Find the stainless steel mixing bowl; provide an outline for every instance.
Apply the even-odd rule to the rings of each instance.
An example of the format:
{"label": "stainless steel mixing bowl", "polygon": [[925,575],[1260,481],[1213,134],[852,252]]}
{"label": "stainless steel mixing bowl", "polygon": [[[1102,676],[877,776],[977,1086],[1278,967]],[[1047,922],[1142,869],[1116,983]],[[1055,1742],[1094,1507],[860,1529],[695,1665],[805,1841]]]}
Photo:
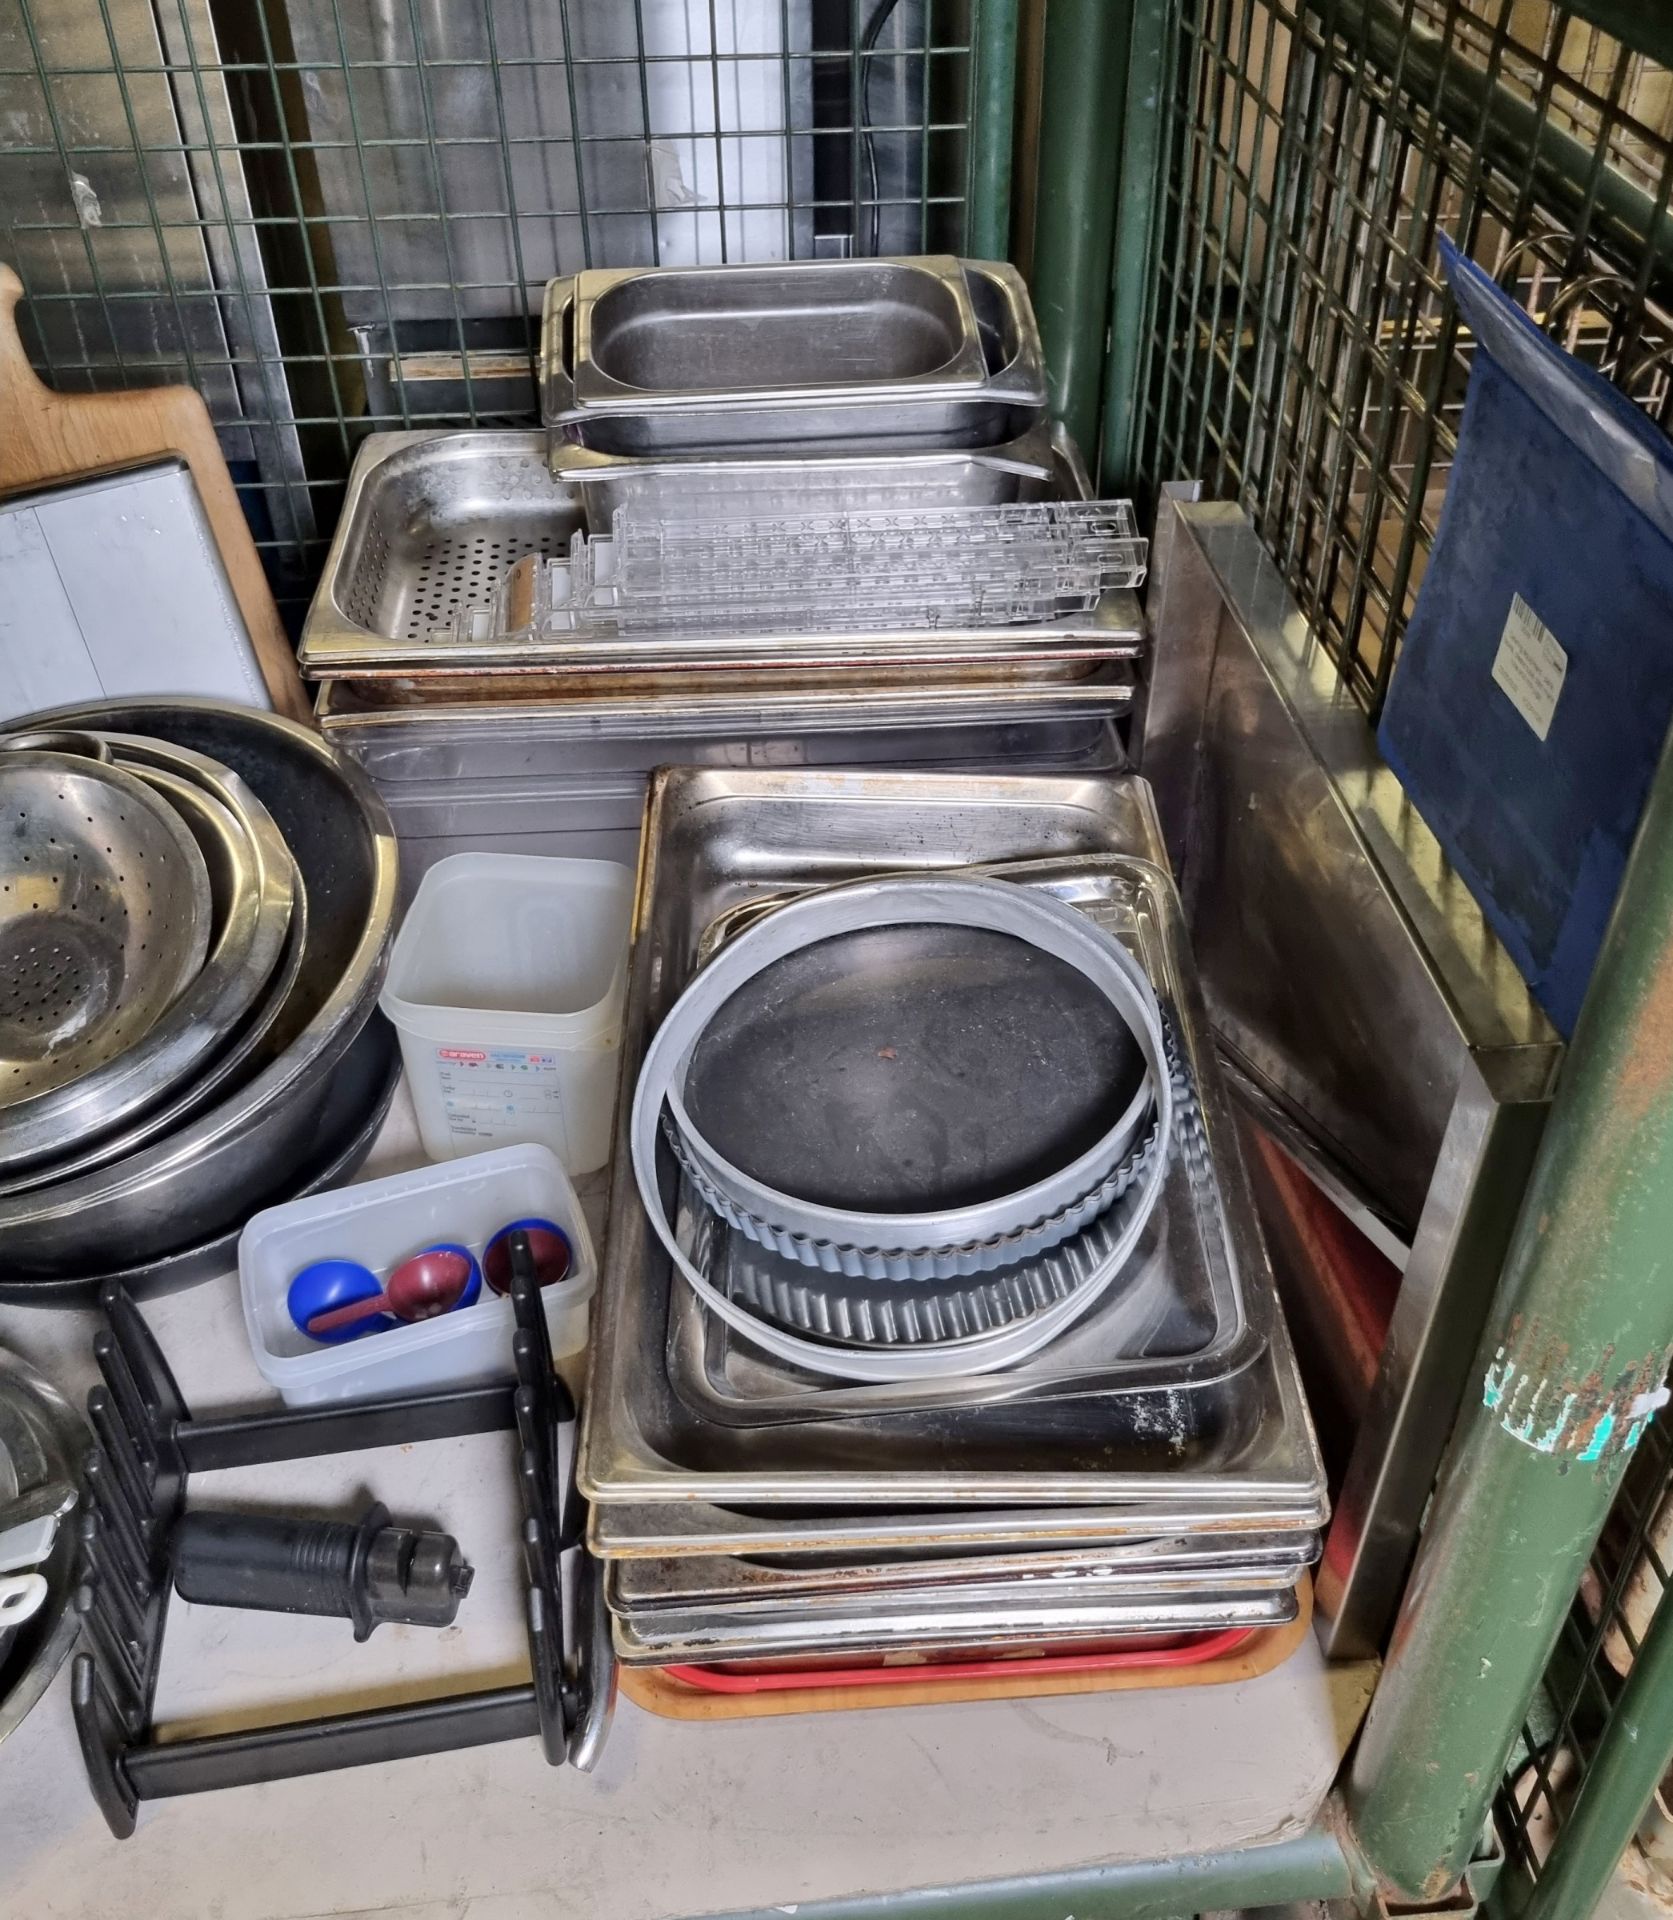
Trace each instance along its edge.
{"label": "stainless steel mixing bowl", "polygon": [[386,809],[363,773],[311,731],[281,718],[215,702],[154,699],[91,704],[31,717],[19,727],[68,726],[169,741],[219,761],[245,781],[272,815],[299,868],[310,909],[306,949],[295,989],[272,1039],[276,1054],[263,1070],[176,1132],[117,1162],[76,1178],[0,1200],[0,1260],[17,1278],[34,1272],[67,1277],[145,1260],[206,1239],[258,1208],[313,1156],[315,1124],[335,1069],[375,1006],[385,966],[396,898],[396,846]]}
{"label": "stainless steel mixing bowl", "polygon": [[[7,1462],[0,1470],[0,1493],[54,1479],[77,1481],[90,1437],[83,1422],[64,1397],[15,1353],[0,1347],[0,1450]],[[38,1701],[74,1645],[81,1626],[74,1602],[77,1529],[69,1517],[60,1523],[48,1559],[37,1569],[47,1580],[50,1592],[45,1605],[20,1627],[0,1633],[0,1742],[4,1741]]]}
{"label": "stainless steel mixing bowl", "polygon": [[[398,1088],[402,1067],[397,1035],[381,1014],[375,1012],[330,1077],[329,1090],[316,1115],[312,1150],[283,1186],[266,1196],[261,1205],[274,1206],[341,1186],[353,1178],[372,1150]],[[131,1264],[117,1262],[107,1271],[86,1271],[71,1277],[16,1273],[0,1265],[0,1304],[87,1307],[96,1304],[101,1288],[113,1282],[138,1301],[187,1289],[235,1271],[243,1219],[234,1224],[190,1245]]]}
{"label": "stainless steel mixing bowl", "polygon": [[204,858],[184,822],[132,773],[100,762],[45,752],[9,751],[0,756],[0,1164],[18,1164],[62,1142],[72,1087],[107,1073],[154,1026],[202,965],[210,938],[212,897]]}

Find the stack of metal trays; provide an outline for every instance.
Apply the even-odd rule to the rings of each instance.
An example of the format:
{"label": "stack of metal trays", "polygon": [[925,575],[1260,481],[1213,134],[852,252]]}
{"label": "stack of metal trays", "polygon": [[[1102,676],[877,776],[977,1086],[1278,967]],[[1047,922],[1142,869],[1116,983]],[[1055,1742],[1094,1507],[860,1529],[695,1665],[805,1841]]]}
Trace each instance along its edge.
{"label": "stack of metal trays", "polygon": [[[305,673],[323,682],[322,719],[349,723],[344,705],[398,697],[416,724],[434,706],[522,704],[576,712],[638,700],[711,713],[761,700],[831,706],[849,691],[978,724],[1028,723],[1019,708],[1040,697],[1112,718],[1126,705],[1145,634],[1132,589],[1142,581],[1146,550],[1121,502],[1088,506],[1092,490],[1075,446],[1048,422],[1038,335],[1023,283],[1007,265],[932,258],[589,273],[549,288],[542,335],[544,430],[379,434],[364,442],[299,649]],[[903,519],[922,527],[908,568],[859,558],[833,590],[828,554],[898,540]],[[1064,543],[1089,515],[1099,523],[1094,565],[1062,573]]]}
{"label": "stack of metal trays", "polygon": [[[631,1177],[616,1180],[579,1467],[623,1659],[642,1664],[931,1660],[973,1650],[1053,1650],[1289,1620],[1327,1512],[1322,1467],[1252,1212],[1147,787],[1134,777],[968,777],[673,770],[652,781],[624,1046],[624,1085],[635,1085],[647,1047],[689,982],[735,938],[812,890],[894,874],[978,876],[1076,911],[1131,953],[1155,992],[1180,1115],[1157,1206],[1119,1280],[1072,1328],[1006,1367],[928,1379],[842,1379],[774,1355],[751,1328],[750,1312],[795,1316],[794,1287],[831,1276],[785,1273],[771,1254],[714,1213],[666,1146],[657,1177],[688,1257],[742,1314],[723,1318],[680,1279]],[[887,1325],[862,1321],[838,1330],[838,1341],[887,1344]],[[632,1116],[624,1099],[617,1165],[628,1166]],[[873,1295],[933,1284],[881,1278]],[[831,1339],[830,1326],[810,1319],[802,1332]]]}

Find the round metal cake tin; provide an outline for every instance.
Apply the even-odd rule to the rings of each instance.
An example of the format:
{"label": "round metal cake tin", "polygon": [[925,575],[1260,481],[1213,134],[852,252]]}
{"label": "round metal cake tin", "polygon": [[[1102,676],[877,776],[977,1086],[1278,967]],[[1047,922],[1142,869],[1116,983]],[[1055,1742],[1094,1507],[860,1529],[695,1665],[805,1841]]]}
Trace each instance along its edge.
{"label": "round metal cake tin", "polygon": [[[921,1379],[991,1371],[1036,1352],[1091,1308],[1117,1277],[1149,1221],[1167,1171],[1174,1107],[1159,1011],[1149,982],[1121,945],[1070,906],[1005,882],[968,876],[933,875],[868,881],[809,894],[778,909],[723,949],[690,984],[651,1040],[636,1089],[629,1133],[636,1180],[650,1223],[683,1277],[712,1312],[771,1353],[820,1373],[855,1380]],[[707,1023],[738,987],[776,959],[829,935],[871,927],[948,923],[989,928],[1047,948],[1100,984],[1128,1021],[1144,1061],[1147,1075],[1115,1127],[1078,1159],[1022,1191],[982,1205],[930,1215],[879,1217],[800,1205],[751,1183],[683,1125],[677,1085],[693,1046]],[[1031,1316],[958,1341],[895,1349],[838,1348],[771,1325],[717,1289],[688,1256],[663,1203],[656,1162],[665,1105],[688,1153],[715,1186],[782,1230],[819,1241],[920,1254],[1011,1241],[1072,1208],[1112,1176],[1154,1101],[1157,1150],[1138,1184],[1124,1223],[1096,1270],[1078,1287]]]}
{"label": "round metal cake tin", "polygon": [[[1074,1232],[1092,1215],[1079,1209],[1111,1179],[1134,1146],[1153,1105],[1155,1084],[1165,1076],[1161,1022],[1154,992],[1134,958],[1084,916],[1048,895],[997,880],[968,876],[889,877],[813,893],[772,913],[719,951],[671,1009],[654,1042],[677,1055],[668,1090],[668,1108],[688,1158],[709,1185],[744,1216],[773,1229],[781,1242],[774,1250],[816,1266],[823,1263],[794,1249],[801,1245],[917,1255],[1009,1242],[1008,1260],[1023,1259]],[[1051,954],[1085,976],[1109,1001],[1136,1039],[1147,1070],[1117,1120],[1085,1151],[1044,1177],[980,1204],[929,1212],[871,1213],[815,1203],[765,1185],[722,1155],[693,1122],[682,1097],[690,1057],[710,1020],[738,989],[780,958],[839,934],[876,926],[971,926],[1011,936]]]}

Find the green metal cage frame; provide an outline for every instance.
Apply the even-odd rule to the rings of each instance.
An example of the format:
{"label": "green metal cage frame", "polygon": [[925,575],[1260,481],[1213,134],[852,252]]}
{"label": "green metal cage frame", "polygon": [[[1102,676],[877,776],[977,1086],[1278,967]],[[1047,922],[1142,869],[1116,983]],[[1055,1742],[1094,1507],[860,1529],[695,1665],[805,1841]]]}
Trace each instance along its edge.
{"label": "green metal cage frame", "polygon": [[[1605,0],[1566,7],[1538,0],[1137,0],[1125,25],[1129,64],[1105,355],[1077,400],[1101,404],[1103,477],[1153,500],[1164,483],[1188,478],[1245,508],[1344,680],[1373,718],[1381,705],[1436,528],[1473,349],[1439,275],[1435,236],[1444,230],[1502,281],[1543,325],[1668,425],[1673,415],[1673,15]],[[1546,1920],[1582,1920],[1599,1896],[1673,1755],[1673,1607],[1662,1604],[1673,1556],[1673,1443],[1648,1426],[1598,1539],[1554,1524],[1558,1509],[1603,1523],[1606,1487],[1544,1486],[1479,1410],[1466,1412],[1345,1800],[1349,1826],[1378,1876],[1416,1899],[1452,1900],[1490,1797],[1507,1856],[1491,1909]],[[1569,1257],[1617,1289],[1601,1318],[1657,1324],[1643,1266],[1614,1265],[1606,1237]],[[1495,1479],[1541,1507],[1537,1568],[1491,1536],[1515,1508],[1494,1503]],[[1589,1067],[1643,1028],[1606,1029],[1597,1008],[1571,1054],[1572,1114]],[[1511,1257],[1492,1340],[1504,1340],[1517,1287],[1540,1284],[1541,1250],[1523,1241]],[[1644,893],[1635,928],[1623,899],[1610,950],[1640,938],[1644,966],[1666,935]],[[1650,1881],[1673,1864],[1666,1811],[1654,1800],[1640,1865]],[[1539,1587],[1524,1641],[1509,1658],[1483,1610],[1516,1608]],[[1632,1158],[1621,1141],[1585,1177],[1615,1197],[1629,1192]],[[1577,1186],[1541,1210],[1549,1221],[1598,1219]],[[1540,1166],[1575,1149],[1558,1117]],[[1643,838],[1666,818],[1666,769]],[[1647,889],[1651,854],[1642,841],[1635,873]]]}
{"label": "green metal cage frame", "polygon": [[[1445,230],[1571,346],[1616,378],[1665,423],[1673,409],[1666,373],[1673,331],[1673,130],[1663,64],[1565,9],[1503,0],[1190,0],[1169,12],[1161,39],[1161,169],[1138,366],[1129,404],[1112,374],[1105,468],[1151,489],[1166,478],[1200,478],[1210,497],[1241,501],[1273,551],[1307,615],[1374,716],[1381,705],[1435,530],[1472,351],[1440,279],[1434,240]],[[1667,26],[1638,22],[1636,39],[1666,46]],[[1141,270],[1118,259],[1117,285]]]}

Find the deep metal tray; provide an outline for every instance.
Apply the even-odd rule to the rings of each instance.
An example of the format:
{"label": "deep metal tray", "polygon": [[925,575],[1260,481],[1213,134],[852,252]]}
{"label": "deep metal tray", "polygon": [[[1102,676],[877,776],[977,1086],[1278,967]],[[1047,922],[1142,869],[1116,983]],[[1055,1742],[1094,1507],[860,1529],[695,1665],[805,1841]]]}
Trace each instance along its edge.
{"label": "deep metal tray", "polygon": [[[1248,1336],[1259,1350],[1208,1461],[1199,1452],[1171,1458],[1154,1446],[1116,1446],[1074,1399],[993,1407],[955,1421],[943,1412],[892,1415],[885,1438],[858,1434],[849,1420],[807,1420],[775,1427],[732,1427],[698,1413],[675,1394],[663,1358],[670,1298],[670,1263],[651,1242],[633,1181],[615,1182],[579,1472],[587,1495],[600,1502],[699,1501],[722,1505],[905,1506],[1190,1503],[1255,1512],[1239,1529],[1262,1523],[1264,1511],[1314,1512],[1322,1501],[1322,1469],[1258,1235],[1219,1080],[1210,1063],[1199,1069],[1204,1125],[1228,1171],[1223,1197],[1244,1288]],[[671,769],[654,777],[648,807],[622,1056],[623,1085],[633,1084],[647,1036],[691,975],[705,928],[746,897],[908,867],[919,870],[1079,853],[1152,852],[1160,842],[1147,786],[1131,776],[1093,779],[873,774],[728,774]],[[617,1164],[623,1166],[630,1101],[620,1102]],[[1190,1007],[1190,1024],[1203,1031],[1200,1004]]]}
{"label": "deep metal tray", "polygon": [[[1012,439],[1039,422],[1047,399],[1042,349],[1026,285],[1008,263],[962,262],[963,285],[981,352],[981,378],[950,381],[925,368],[923,347],[939,330],[943,349],[951,345],[953,312],[936,318],[901,294],[952,291],[945,262],[880,261],[832,264],[807,275],[805,263],[738,274],[628,271],[561,277],[549,282],[543,303],[540,358],[542,415],[556,451],[564,441],[604,454],[635,455],[809,445],[823,447],[906,437],[919,447],[987,447]],[[653,335],[663,350],[679,327],[688,345],[709,329],[699,302],[746,288],[771,303],[765,315],[715,331],[707,368],[682,351],[643,354]],[[613,379],[597,363],[614,346],[638,378],[656,380],[654,392]],[[810,290],[841,299],[830,326],[807,308]],[[593,364],[580,363],[582,331],[590,329]],[[668,375],[698,383],[707,371],[712,384],[676,387]],[[628,301],[642,311],[617,325]],[[718,390],[711,379],[722,371],[734,375]],[[863,365],[874,377],[854,378]]]}
{"label": "deep metal tray", "polygon": [[[583,492],[548,472],[539,431],[470,431],[369,435],[356,457],[343,510],[302,634],[299,658],[310,677],[413,678],[540,674],[561,685],[601,689],[617,681],[644,691],[683,674],[693,686],[712,673],[817,673],[859,667],[921,685],[927,674],[1067,678],[1142,653],[1144,628],[1131,592],[1106,593],[1091,616],[994,628],[645,637],[585,636],[528,625],[505,583],[516,563],[530,555],[557,556],[584,525]],[[685,467],[675,496],[716,498],[756,474],[777,512],[797,482],[779,463],[709,462],[705,468]],[[1036,498],[1085,498],[1085,476],[1071,445],[1059,437],[1038,442],[1032,472]],[[912,504],[932,504],[933,467],[969,464],[966,455],[906,454],[881,466]],[[822,463],[788,463],[805,476]]]}
{"label": "deep metal tray", "polygon": [[1056,479],[1055,432],[1039,427],[979,449],[939,449],[915,440],[876,440],[837,447],[783,445],[728,454],[663,452],[641,455],[614,453],[561,437],[549,442],[549,464],[555,480],[579,490],[589,530],[608,532],[617,512],[626,509],[675,516],[712,515],[755,519],[783,512],[874,512],[905,508],[996,506],[1084,496],[1063,490]]}
{"label": "deep metal tray", "polygon": [[578,405],[611,406],[625,399],[637,405],[679,408],[700,397],[797,398],[809,391],[842,395],[885,388],[963,389],[983,379],[985,362],[962,268],[952,255],[687,267],[589,268],[577,278],[574,365]]}

